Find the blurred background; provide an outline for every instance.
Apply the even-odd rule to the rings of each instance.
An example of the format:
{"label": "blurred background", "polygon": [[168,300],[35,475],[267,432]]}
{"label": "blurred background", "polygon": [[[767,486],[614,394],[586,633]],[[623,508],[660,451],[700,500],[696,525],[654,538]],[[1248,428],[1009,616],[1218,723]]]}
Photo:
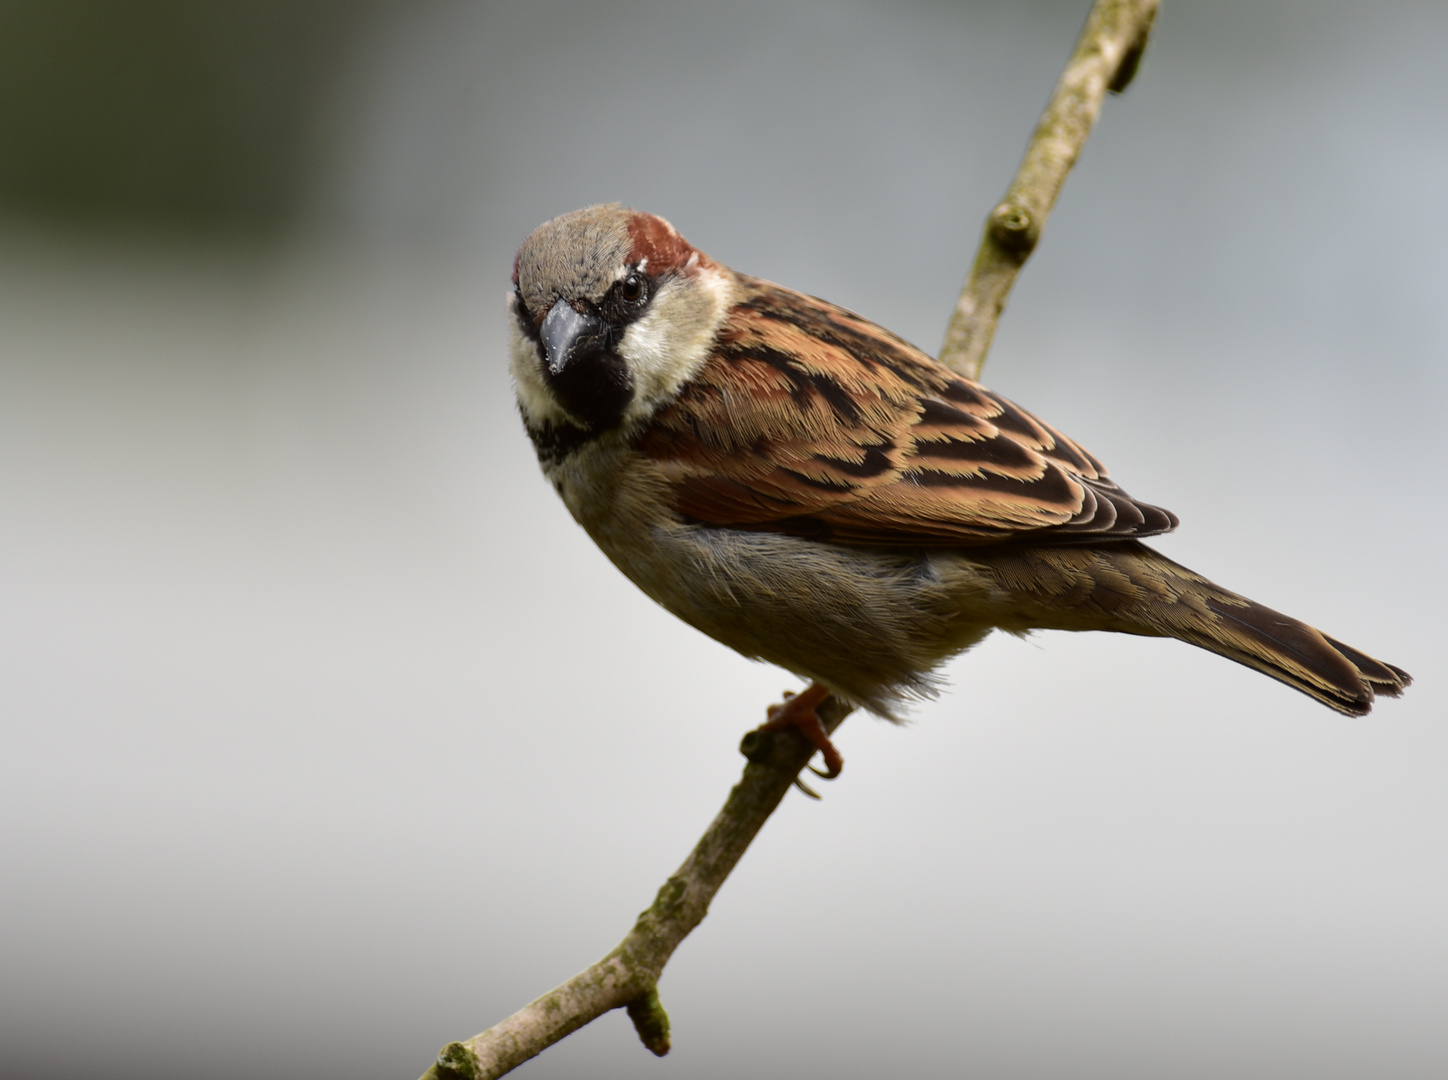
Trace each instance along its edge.
{"label": "blurred background", "polygon": [[[611,949],[683,857],[739,774],[738,739],[794,679],[743,660],[659,611],[605,561],[540,478],[506,376],[503,300],[516,244],[542,220],[593,201],[618,200],[665,215],[702,249],[734,266],[842,303],[935,350],[975,244],[1084,19],[1087,1],[830,0],[712,3],[101,2],[5,0],[0,9],[0,1062],[15,1077],[416,1077],[443,1044],[483,1029]],[[1110,102],[1006,314],[984,379],[1095,451],[1130,492],[1177,511],[1183,527],[1158,545],[1171,557],[1413,672],[1418,685],[1365,720],[1347,720],[1259,675],[1174,642],[1060,633],[989,641],[950,667],[951,690],[902,729],[860,714],[840,729],[847,770],[817,804],[789,796],[663,976],[676,1049],[660,1062],[640,1048],[625,1017],[609,1015],[521,1069],[520,1076],[1438,1077],[1448,1073],[1448,747],[1443,670],[1445,488],[1437,462],[1448,400],[1448,100],[1441,77],[1448,8],[1437,0],[1167,0],[1136,84]]]}

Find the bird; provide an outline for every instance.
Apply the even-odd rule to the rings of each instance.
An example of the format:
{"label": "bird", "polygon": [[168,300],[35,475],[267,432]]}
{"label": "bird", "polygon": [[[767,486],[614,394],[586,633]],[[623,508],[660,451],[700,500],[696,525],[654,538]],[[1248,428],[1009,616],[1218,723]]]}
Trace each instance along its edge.
{"label": "bird", "polygon": [[1174,638],[1258,670],[1345,715],[1365,715],[1378,695],[1398,697],[1411,676],[1299,621],[1214,584],[1141,542],[1178,526],[1175,514],[1129,496],[1086,449],[1010,401],[956,372],[878,324],[835,304],[732,270],[691,245],[663,218],[611,202],[564,213],[531,231],[517,251],[508,299],[511,373],[519,411],[545,476],[575,519],[610,560],[647,595],[688,624],[747,657],[783,667],[811,684],[771,710],[767,728],[796,727],[824,756],[825,776],[837,776],[843,763],[815,712],[828,695],[898,722],[909,705],[941,691],[940,666],[995,631],[1092,630]]}

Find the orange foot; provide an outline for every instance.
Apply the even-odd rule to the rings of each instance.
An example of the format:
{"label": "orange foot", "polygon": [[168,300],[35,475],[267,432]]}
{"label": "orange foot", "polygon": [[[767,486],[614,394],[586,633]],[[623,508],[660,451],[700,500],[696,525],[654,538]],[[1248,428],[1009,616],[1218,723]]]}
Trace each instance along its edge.
{"label": "orange foot", "polygon": [[822,755],[826,767],[824,772],[810,767],[813,772],[825,779],[833,779],[841,774],[844,759],[833,744],[815,710],[831,694],[829,689],[817,683],[812,684],[799,694],[786,693],[786,700],[781,704],[770,706],[767,712],[768,719],[758,730],[764,733],[794,728]]}

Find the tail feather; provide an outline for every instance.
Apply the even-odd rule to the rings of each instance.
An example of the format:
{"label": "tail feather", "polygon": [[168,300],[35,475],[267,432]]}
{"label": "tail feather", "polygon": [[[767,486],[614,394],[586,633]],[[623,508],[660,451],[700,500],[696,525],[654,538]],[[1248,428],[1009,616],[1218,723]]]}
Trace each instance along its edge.
{"label": "tail feather", "polygon": [[1412,681],[1408,673],[1347,646],[1306,624],[1224,589],[1136,541],[1115,544],[1025,548],[1002,552],[989,560],[992,570],[1027,625],[1074,630],[1099,629],[1179,639],[1258,670],[1346,715],[1367,715],[1377,695],[1398,697]]}
{"label": "tail feather", "polygon": [[1403,669],[1366,655],[1327,635],[1323,635],[1327,642],[1351,661],[1358,669],[1360,674],[1374,689],[1376,693],[1396,698],[1413,682],[1412,677]]}
{"label": "tail feather", "polygon": [[1411,680],[1407,673],[1344,645],[1312,627],[1259,604],[1212,586],[1215,596],[1207,597],[1206,605],[1220,620],[1204,633],[1194,627],[1189,633],[1172,635],[1260,671],[1347,715],[1359,716],[1368,714],[1378,693],[1398,697]]}

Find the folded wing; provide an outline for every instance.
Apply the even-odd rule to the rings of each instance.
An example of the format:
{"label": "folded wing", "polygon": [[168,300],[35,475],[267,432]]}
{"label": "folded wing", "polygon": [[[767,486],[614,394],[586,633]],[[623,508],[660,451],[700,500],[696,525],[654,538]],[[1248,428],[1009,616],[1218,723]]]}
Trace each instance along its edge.
{"label": "folded wing", "polygon": [[844,309],[757,279],[742,278],[746,291],[721,332],[721,347],[675,401],[659,415],[641,440],[641,449],[664,469],[677,510],[687,518],[718,526],[777,531],[864,545],[970,546],[1012,539],[1086,541],[1150,536],[1171,530],[1178,522],[1170,512],[1132,499],[1106,476],[1105,467],[1075,443],[1000,396],[956,374],[888,331]]}

